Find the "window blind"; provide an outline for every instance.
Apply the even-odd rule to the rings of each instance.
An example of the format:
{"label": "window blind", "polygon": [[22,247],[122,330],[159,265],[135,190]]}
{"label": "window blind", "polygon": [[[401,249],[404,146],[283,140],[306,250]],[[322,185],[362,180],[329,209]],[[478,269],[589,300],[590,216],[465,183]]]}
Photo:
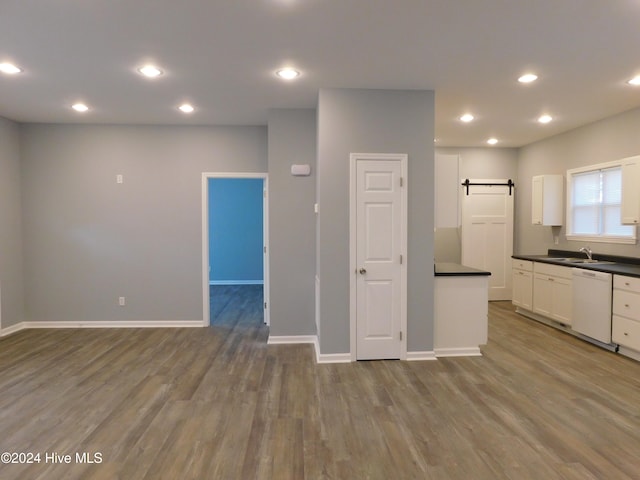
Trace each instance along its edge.
{"label": "window blind", "polygon": [[572,235],[614,236],[626,236],[633,237],[634,233],[633,226],[621,225],[621,203],[622,195],[621,188],[622,176],[621,167],[607,168],[572,174],[572,207],[571,211],[572,221]]}

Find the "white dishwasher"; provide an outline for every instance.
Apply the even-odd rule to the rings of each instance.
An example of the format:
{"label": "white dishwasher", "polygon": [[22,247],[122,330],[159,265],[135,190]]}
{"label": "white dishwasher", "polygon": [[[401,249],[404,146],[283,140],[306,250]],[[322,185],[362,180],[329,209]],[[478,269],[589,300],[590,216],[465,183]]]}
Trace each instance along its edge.
{"label": "white dishwasher", "polygon": [[582,334],[607,344],[611,344],[612,298],[612,274],[579,268],[572,268],[573,313],[572,329]]}

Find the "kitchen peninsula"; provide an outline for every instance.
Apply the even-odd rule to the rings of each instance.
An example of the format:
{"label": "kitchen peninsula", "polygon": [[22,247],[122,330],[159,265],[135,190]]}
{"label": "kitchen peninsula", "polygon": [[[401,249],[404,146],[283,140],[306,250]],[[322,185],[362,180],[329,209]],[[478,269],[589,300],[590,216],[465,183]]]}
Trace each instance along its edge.
{"label": "kitchen peninsula", "polygon": [[490,272],[477,269],[454,263],[438,263],[434,264],[435,286],[435,334],[434,349],[436,357],[459,356],[481,356],[480,345],[486,344],[488,333],[488,280]]}

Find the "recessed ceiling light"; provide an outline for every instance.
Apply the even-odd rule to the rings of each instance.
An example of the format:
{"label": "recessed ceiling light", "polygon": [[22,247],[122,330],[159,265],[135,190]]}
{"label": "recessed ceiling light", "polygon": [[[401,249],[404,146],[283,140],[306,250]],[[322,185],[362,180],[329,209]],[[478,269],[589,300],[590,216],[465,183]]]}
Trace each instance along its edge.
{"label": "recessed ceiling light", "polygon": [[158,68],[152,65],[146,65],[140,68],[139,67],[138,72],[145,76],[149,78],[154,78],[159,76],[164,72]]}
{"label": "recessed ceiling light", "polygon": [[178,109],[184,113],[190,113],[194,112],[195,108],[191,105],[187,103],[186,103],[179,106]]}
{"label": "recessed ceiling light", "polygon": [[290,80],[294,79],[300,75],[300,72],[294,69],[290,68],[284,68],[277,71],[276,74],[279,77],[286,80]]}
{"label": "recessed ceiling light", "polygon": [[627,83],[631,85],[636,86],[640,85],[640,75],[638,75],[629,80],[628,81]]}
{"label": "recessed ceiling light", "polygon": [[498,139],[494,138],[491,138],[487,140],[487,143],[491,145],[494,145],[498,143]]}
{"label": "recessed ceiling light", "polygon": [[460,117],[460,121],[467,123],[473,121],[475,117],[471,114],[470,113],[466,113]]}
{"label": "recessed ceiling light", "polygon": [[23,70],[13,64],[9,63],[0,63],[0,72],[11,75],[14,74],[21,73],[22,71]]}
{"label": "recessed ceiling light", "polygon": [[539,77],[535,74],[531,73],[527,73],[519,77],[518,80],[521,83],[530,83],[535,81]]}
{"label": "recessed ceiling light", "polygon": [[553,119],[550,115],[544,114],[546,115],[543,115],[538,118],[538,122],[544,124],[551,122]]}
{"label": "recessed ceiling light", "polygon": [[78,112],[83,113],[89,110],[89,107],[85,104],[81,103],[77,103],[73,105],[72,104],[72,109],[73,109]]}

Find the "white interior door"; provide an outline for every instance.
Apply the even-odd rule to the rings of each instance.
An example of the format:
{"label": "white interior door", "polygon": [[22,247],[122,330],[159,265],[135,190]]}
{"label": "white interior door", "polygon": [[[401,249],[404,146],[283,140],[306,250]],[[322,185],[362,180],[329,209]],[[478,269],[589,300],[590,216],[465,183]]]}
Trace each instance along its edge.
{"label": "white interior door", "polygon": [[[468,195],[463,190],[462,211],[462,264],[491,272],[489,280],[489,300],[511,300],[512,289],[511,258],[513,251],[513,193],[508,186],[493,185],[491,186],[469,186]],[[506,183],[508,180],[470,180],[470,183]]]}
{"label": "white interior door", "polygon": [[398,159],[389,159],[385,156],[373,159],[362,155],[351,160],[355,163],[355,223],[355,260],[354,264],[356,320],[356,359],[399,359],[406,351],[406,344],[401,332],[406,322],[406,295],[404,291],[406,283],[402,254],[406,251],[406,230],[405,201],[403,195],[403,162]]}

